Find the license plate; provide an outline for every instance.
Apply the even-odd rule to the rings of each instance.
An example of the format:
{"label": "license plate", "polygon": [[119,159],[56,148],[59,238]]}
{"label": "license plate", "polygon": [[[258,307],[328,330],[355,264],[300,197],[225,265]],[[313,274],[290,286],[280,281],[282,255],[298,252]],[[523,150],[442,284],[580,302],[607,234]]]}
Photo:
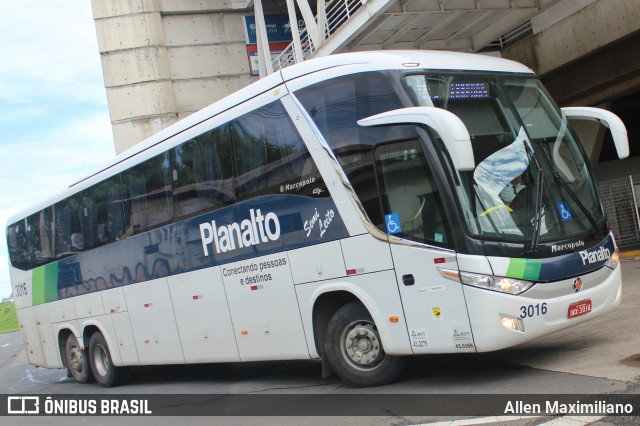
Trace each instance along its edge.
{"label": "license plate", "polygon": [[568,315],[569,318],[572,318],[584,315],[590,313],[592,310],[592,300],[588,299],[575,303],[574,303],[569,306]]}

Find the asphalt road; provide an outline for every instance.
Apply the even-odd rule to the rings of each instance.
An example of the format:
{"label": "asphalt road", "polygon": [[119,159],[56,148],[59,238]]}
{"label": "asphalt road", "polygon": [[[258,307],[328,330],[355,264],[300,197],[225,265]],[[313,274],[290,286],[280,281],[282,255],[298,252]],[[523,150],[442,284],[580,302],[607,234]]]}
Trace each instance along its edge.
{"label": "asphalt road", "polygon": [[[145,367],[134,371],[130,380],[125,386],[103,389],[94,384],[80,385],[66,378],[66,371],[37,368],[27,364],[19,332],[0,336],[0,394],[94,394],[99,395],[122,394],[235,394],[246,395],[261,394],[322,395],[347,396],[352,393],[378,395],[412,394],[431,395],[501,394],[526,395],[640,393],[640,320],[637,313],[640,302],[640,259],[623,259],[623,299],[619,308],[605,316],[519,346],[493,353],[418,357],[409,359],[403,374],[395,383],[383,387],[353,390],[335,378],[322,379],[320,364],[314,361],[272,362],[186,366]],[[188,416],[188,424],[395,424],[415,424],[451,420],[451,417],[405,416],[400,412],[389,416],[367,417],[240,417],[236,416],[209,418]],[[112,417],[92,417],[91,425],[132,424],[175,424],[177,419],[169,417],[134,418]],[[594,425],[625,424],[638,424],[637,418],[610,417],[595,421]],[[46,419],[49,425],[86,423],[86,418],[51,417]],[[548,422],[549,418],[512,420],[509,424],[527,425]],[[12,418],[12,424],[42,424],[36,418]],[[500,419],[494,424],[507,424]]]}

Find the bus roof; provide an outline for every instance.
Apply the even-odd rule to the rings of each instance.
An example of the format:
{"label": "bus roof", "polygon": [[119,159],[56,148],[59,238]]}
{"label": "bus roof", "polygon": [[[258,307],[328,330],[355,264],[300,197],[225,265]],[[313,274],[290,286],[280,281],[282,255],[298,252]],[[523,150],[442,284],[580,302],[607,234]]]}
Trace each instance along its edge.
{"label": "bus roof", "polygon": [[341,69],[336,74],[348,74],[351,68],[354,72],[412,68],[418,69],[503,72],[533,74],[532,70],[520,63],[488,55],[472,54],[456,52],[419,50],[390,51],[375,51],[344,53],[313,59],[285,68],[243,88],[171,125],[116,156],[113,160],[81,179],[71,184],[68,188],[47,199],[34,204],[9,218],[8,224],[37,212],[95,183],[103,178],[107,178],[121,171],[116,166],[131,160],[131,167],[137,163],[135,157],[169,139],[217,115],[264,93],[286,82],[329,69]]}
{"label": "bus roof", "polygon": [[388,69],[403,69],[410,68],[439,70],[482,71],[520,73],[534,73],[531,69],[517,62],[489,55],[445,51],[413,50],[402,51],[386,50],[382,51],[356,52],[337,54],[306,61],[281,70],[284,81],[287,81],[328,68],[346,67],[354,65],[365,65],[373,70]]}

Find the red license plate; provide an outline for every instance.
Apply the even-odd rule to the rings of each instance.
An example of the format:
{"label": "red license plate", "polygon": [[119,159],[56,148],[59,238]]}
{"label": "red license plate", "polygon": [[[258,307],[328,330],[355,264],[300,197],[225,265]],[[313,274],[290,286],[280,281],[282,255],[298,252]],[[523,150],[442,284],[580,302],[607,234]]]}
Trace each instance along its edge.
{"label": "red license plate", "polygon": [[570,305],[568,311],[568,318],[572,318],[584,315],[590,313],[592,310],[592,300],[588,299]]}

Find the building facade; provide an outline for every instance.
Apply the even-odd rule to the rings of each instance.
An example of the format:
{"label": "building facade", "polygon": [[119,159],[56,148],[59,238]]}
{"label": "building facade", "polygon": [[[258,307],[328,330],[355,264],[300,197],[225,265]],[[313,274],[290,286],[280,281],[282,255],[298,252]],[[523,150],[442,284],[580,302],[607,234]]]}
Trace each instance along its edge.
{"label": "building facade", "polygon": [[[257,76],[251,75],[243,17],[254,13],[247,0],[93,0],[92,4],[114,137],[116,152],[120,153],[182,118],[227,95],[257,80]],[[272,6],[266,11],[281,10],[283,5],[278,2],[269,2]]]}

